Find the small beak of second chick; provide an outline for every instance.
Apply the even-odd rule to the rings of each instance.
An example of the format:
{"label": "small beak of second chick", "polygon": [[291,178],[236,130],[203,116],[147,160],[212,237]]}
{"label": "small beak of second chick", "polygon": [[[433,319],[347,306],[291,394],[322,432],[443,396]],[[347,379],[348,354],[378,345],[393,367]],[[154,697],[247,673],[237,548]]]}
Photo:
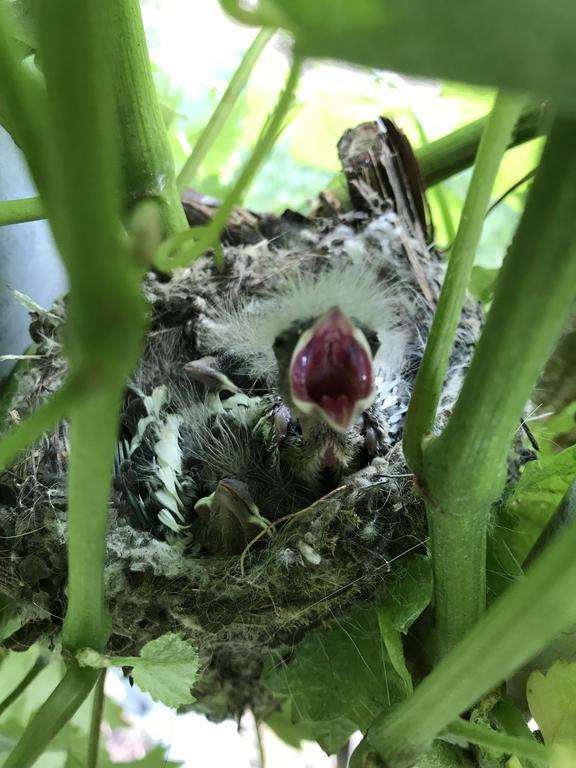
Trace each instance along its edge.
{"label": "small beak of second chick", "polygon": [[316,321],[314,325],[301,335],[292,354],[289,371],[290,390],[294,405],[302,414],[317,414],[335,431],[343,433],[349,430],[357,418],[375,399],[375,388],[372,352],[364,334],[338,307],[334,307]]}

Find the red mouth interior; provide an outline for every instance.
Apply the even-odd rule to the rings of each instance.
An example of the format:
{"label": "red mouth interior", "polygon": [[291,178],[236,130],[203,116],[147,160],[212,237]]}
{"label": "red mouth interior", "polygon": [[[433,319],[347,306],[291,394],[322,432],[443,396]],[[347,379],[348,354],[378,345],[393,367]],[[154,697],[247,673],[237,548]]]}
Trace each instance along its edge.
{"label": "red mouth interior", "polygon": [[370,354],[354,336],[354,327],[349,320],[339,309],[334,308],[317,322],[310,340],[294,357],[290,371],[292,387],[295,396],[302,401],[316,403],[339,426],[344,429],[349,428],[356,402],[369,396],[373,386],[372,362]]}

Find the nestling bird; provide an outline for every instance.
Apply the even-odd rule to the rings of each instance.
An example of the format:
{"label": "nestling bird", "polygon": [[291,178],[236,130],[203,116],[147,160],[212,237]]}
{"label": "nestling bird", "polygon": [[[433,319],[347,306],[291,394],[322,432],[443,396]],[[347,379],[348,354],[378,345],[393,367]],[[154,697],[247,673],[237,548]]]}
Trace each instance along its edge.
{"label": "nestling bird", "polygon": [[[217,271],[209,254],[168,279],[151,273],[143,285],[150,307],[150,328],[140,363],[130,379],[123,406],[110,504],[105,573],[106,601],[114,622],[109,649],[119,655],[136,655],[147,641],[177,630],[197,646],[205,670],[194,690],[198,707],[215,719],[239,715],[248,707],[263,714],[278,704],[260,678],[266,658],[285,658],[305,632],[384,590],[391,562],[423,545],[426,535],[425,514],[400,450],[403,421],[444,273],[444,260],[429,245],[422,196],[409,147],[388,121],[374,121],[347,132],[338,145],[352,205],[347,212],[326,193],[310,218],[289,212],[278,218],[238,211],[224,236],[224,270]],[[23,456],[2,478],[0,534],[8,546],[0,570],[0,588],[20,605],[22,626],[12,640],[14,647],[26,647],[40,637],[58,640],[66,604],[66,506],[69,430],[65,421]],[[61,343],[65,306],[37,315],[31,329],[39,354],[20,374],[10,411],[21,419],[58,389],[68,374]],[[439,419],[445,418],[455,400],[480,329],[479,311],[470,302],[463,313],[442,396]],[[202,202],[202,222],[210,213]],[[188,204],[192,224],[195,206]]]}
{"label": "nestling bird", "polygon": [[[237,554],[272,521],[282,518],[329,493],[398,442],[412,383],[443,273],[443,263],[426,246],[424,221],[409,201],[370,196],[368,179],[350,173],[370,213],[288,223],[278,237],[248,247],[227,249],[225,272],[221,275],[205,260],[174,276],[170,283],[150,282],[148,293],[157,314],[177,315],[153,334],[131,390],[142,411],[136,424],[126,408],[124,423],[129,435],[120,445],[116,487],[143,524],[160,533],[163,527],[188,534],[195,545],[216,554]],[[469,328],[464,324],[445,394],[449,401],[457,389],[477,332],[478,317],[469,311]],[[384,150],[392,141],[379,124],[376,133],[361,125],[358,135],[342,142],[348,150],[361,153],[381,140],[381,172],[387,174]],[[391,158],[397,173],[405,163],[397,151]],[[358,165],[358,157],[347,160]]]}

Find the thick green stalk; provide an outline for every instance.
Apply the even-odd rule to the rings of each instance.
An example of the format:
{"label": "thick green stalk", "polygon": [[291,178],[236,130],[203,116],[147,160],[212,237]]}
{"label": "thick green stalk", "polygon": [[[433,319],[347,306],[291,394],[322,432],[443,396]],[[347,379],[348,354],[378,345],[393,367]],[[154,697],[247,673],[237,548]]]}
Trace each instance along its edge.
{"label": "thick green stalk", "polygon": [[261,165],[271,150],[279,135],[284,120],[290,106],[299,80],[302,63],[301,59],[295,56],[285,87],[250,156],[239,177],[228,194],[209,225],[201,228],[194,228],[173,237],[159,248],[155,264],[158,269],[165,271],[188,264],[218,242],[222,232],[234,207],[238,205]]}
{"label": "thick green stalk", "polygon": [[485,597],[485,541],[490,504],[501,494],[506,475],[506,456],[537,378],[561,331],[576,293],[576,226],[573,219],[576,206],[576,150],[573,140],[575,127],[572,122],[558,119],[553,128],[519,228],[501,271],[494,300],[461,393],[443,434],[425,446],[422,480],[428,508],[435,583],[435,604],[439,649],[442,655],[457,643],[477,620],[483,610]]}
{"label": "thick green stalk", "polygon": [[523,103],[522,98],[505,94],[498,94],[480,144],[469,189],[467,194],[438,304],[422,361],[419,368],[405,424],[403,443],[405,455],[412,470],[419,476],[422,470],[422,441],[432,430],[453,344],[462,310],[478,244],[496,175]]}
{"label": "thick green stalk", "polygon": [[68,353],[72,369],[90,378],[92,390],[70,410],[70,444],[68,526],[68,608],[63,631],[64,645],[73,649],[87,645],[102,649],[110,630],[103,601],[103,566],[109,490],[118,417],[125,380],[138,355],[144,327],[144,310],[137,273],[119,223],[119,191],[110,72],[101,40],[108,19],[107,5],[119,5],[111,0],[95,6],[88,0],[55,0],[49,4],[38,3],[38,33],[47,87],[50,123],[46,149],[51,169],[50,192],[58,203],[50,220],[57,219],[61,253],[69,274],[70,290],[67,331]]}
{"label": "thick green stalk", "polygon": [[258,33],[251,45],[246,52],[211,117],[196,142],[193,150],[178,175],[177,184],[179,191],[183,192],[191,183],[208,151],[214,142],[233,109],[249,78],[251,72],[260,55],[275,32],[275,29],[262,29]]}
{"label": "thick green stalk", "polygon": [[[145,323],[144,305],[139,286],[139,272],[132,261],[129,245],[121,227],[114,116],[110,72],[102,41],[110,6],[118,7],[115,0],[95,4],[87,0],[54,0],[36,4],[38,37],[48,97],[46,131],[40,138],[50,205],[49,215],[69,277],[70,295],[66,338],[72,376],[90,380],[90,389],[70,409],[69,501],[68,506],[68,607],[63,629],[63,646],[73,649],[87,645],[102,650],[111,629],[104,604],[103,572],[109,492],[120,405],[127,376],[138,356]],[[5,764],[11,768],[30,765],[89,693],[99,674],[92,670],[79,670],[72,660],[64,679],[29,725]]]}
{"label": "thick green stalk", "polygon": [[[571,628],[576,621],[576,602],[573,597],[576,590],[576,524],[567,529],[564,536],[556,540],[535,564],[525,579],[516,583],[491,607],[480,621],[458,645],[448,654],[410,696],[391,712],[378,717],[368,730],[367,739],[372,747],[381,754],[385,768],[409,768],[435,738],[484,694],[521,667],[559,634]],[[363,748],[351,762],[351,768],[359,768],[362,764],[360,755],[367,750],[366,739]]]}
{"label": "thick green stalk", "polygon": [[[472,165],[476,156],[481,139],[485,131],[489,117],[484,117],[466,125],[448,135],[436,140],[417,149],[415,153],[421,170],[425,186],[431,187],[464,170]],[[525,107],[512,133],[510,146],[515,146],[542,135],[546,128],[546,122],[543,106],[531,104]]]}
{"label": "thick green stalk", "polygon": [[16,746],[3,763],[3,768],[30,768],[42,754],[55,736],[74,714],[90,692],[100,674],[98,670],[78,668],[73,662],[68,668],[64,677],[28,724],[24,733]]}
{"label": "thick green stalk", "polygon": [[46,218],[42,201],[39,197],[34,198],[29,198],[13,200],[0,201],[0,226],[22,223],[33,221]]}
{"label": "thick green stalk", "polygon": [[144,200],[153,199],[159,203],[165,237],[187,229],[187,223],[176,184],[174,165],[154,84],[147,48],[139,0],[119,0],[105,3],[108,33],[105,37],[107,56],[114,80],[114,93],[121,139],[121,160],[124,188],[124,202],[128,214],[135,205]]}
{"label": "thick green stalk", "polygon": [[70,422],[70,447],[68,505],[68,605],[63,632],[63,644],[69,648],[91,647],[103,650],[111,628],[104,602],[104,568],[109,490],[112,477],[112,458],[117,438],[117,427],[124,386],[123,378],[114,388],[109,385],[82,401],[72,412]]}

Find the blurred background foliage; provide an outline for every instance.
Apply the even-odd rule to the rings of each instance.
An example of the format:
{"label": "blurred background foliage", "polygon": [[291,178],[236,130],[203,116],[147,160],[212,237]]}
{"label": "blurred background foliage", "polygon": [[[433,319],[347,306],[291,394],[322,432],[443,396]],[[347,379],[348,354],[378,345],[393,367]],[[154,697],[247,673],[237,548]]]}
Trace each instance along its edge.
{"label": "blurred background foliage", "polygon": [[[305,213],[319,191],[329,185],[339,170],[336,144],[346,128],[383,114],[395,120],[416,148],[488,113],[495,93],[491,90],[443,82],[418,81],[391,73],[321,62],[307,62],[298,90],[296,102],[279,142],[248,192],[244,205],[256,211],[277,213],[289,208]],[[179,171],[255,34],[253,30],[237,25],[225,16],[216,0],[204,0],[201,15],[187,0],[144,0],[142,6],[157,87],[163,109],[177,172]],[[278,35],[262,54],[245,89],[223,131],[202,165],[193,186],[201,194],[221,198],[243,164],[285,79],[288,68],[286,41]],[[527,189],[527,183],[512,192],[488,216],[477,258],[479,267],[498,268],[523,208]],[[437,245],[444,250],[450,247],[471,173],[466,171],[431,189],[429,195]],[[495,201],[537,166],[543,144],[540,138],[507,152],[494,189]]]}

